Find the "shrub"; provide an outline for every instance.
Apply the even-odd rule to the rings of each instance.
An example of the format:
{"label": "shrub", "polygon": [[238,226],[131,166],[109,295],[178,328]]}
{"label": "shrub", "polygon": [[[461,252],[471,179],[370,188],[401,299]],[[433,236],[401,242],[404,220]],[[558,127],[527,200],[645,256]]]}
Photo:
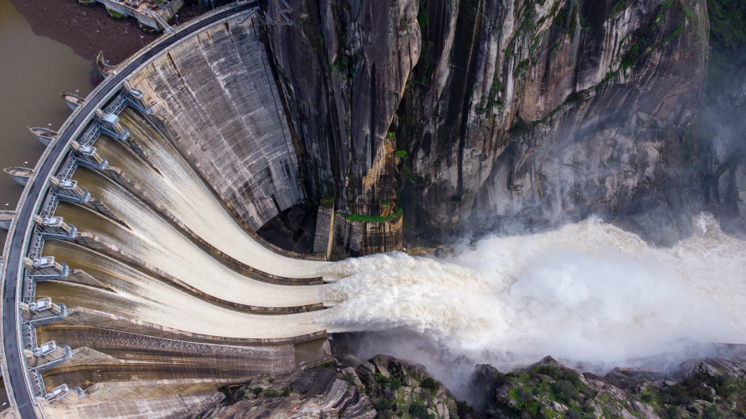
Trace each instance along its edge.
{"label": "shrub", "polygon": [[703,419],[721,419],[725,418],[725,414],[716,404],[712,404],[705,407],[702,415]]}
{"label": "shrub", "polygon": [[533,399],[533,397],[532,392],[523,388],[520,388],[515,391],[516,397],[516,401],[517,401],[519,405],[521,405]]}
{"label": "shrub", "polygon": [[440,387],[440,386],[437,381],[430,377],[428,377],[423,380],[421,384],[422,388],[434,391],[437,391]]}
{"label": "shrub", "polygon": [[477,413],[473,407],[462,401],[458,401],[456,402],[457,412],[458,416],[462,417],[469,416],[473,416]]}
{"label": "shrub", "polygon": [[550,377],[556,381],[563,380],[569,381],[576,389],[582,386],[582,381],[579,375],[576,371],[566,369],[562,369],[551,365],[542,365],[534,369],[535,373],[546,375]]}
{"label": "shrub", "polygon": [[640,398],[642,402],[649,403],[653,401],[653,397],[652,393],[650,393],[646,392],[642,394]]}
{"label": "shrub", "polygon": [[355,386],[355,378],[353,373],[345,373],[341,375],[341,380],[342,380],[353,386]]}
{"label": "shrub", "polygon": [[288,397],[292,392],[293,391],[289,388],[285,388],[282,393],[282,397]]}
{"label": "shrub", "polygon": [[378,401],[374,403],[373,402],[374,407],[378,412],[387,411],[391,409],[392,407],[392,403],[388,400],[384,398],[383,398]]}
{"label": "shrub", "polygon": [[409,405],[408,413],[414,418],[421,419],[429,419],[429,414],[428,416],[426,405],[416,401]]}
{"label": "shrub", "polygon": [[559,380],[551,385],[551,388],[555,396],[560,400],[566,403],[573,399],[577,396],[577,391],[574,386],[570,381],[564,380]]}
{"label": "shrub", "polygon": [[680,417],[680,411],[678,407],[676,406],[671,405],[666,408],[666,409],[663,417],[667,419],[679,419]]}
{"label": "shrub", "polygon": [[251,388],[251,392],[258,396],[258,395],[264,391],[265,390],[261,387],[256,387],[252,389]]}
{"label": "shrub", "polygon": [[402,387],[402,381],[396,378],[394,378],[390,380],[388,386],[390,389],[395,391]]}
{"label": "shrub", "polygon": [[566,416],[567,419],[581,419],[583,415],[581,414],[583,413],[571,409],[567,411],[565,416]]}
{"label": "shrub", "polygon": [[237,392],[237,396],[242,398],[245,394],[245,390],[243,389],[239,389]]}
{"label": "shrub", "polygon": [[378,385],[385,388],[386,387],[388,386],[390,380],[389,378],[379,374],[378,374],[375,376],[375,380]]}
{"label": "shrub", "polygon": [[263,395],[265,397],[280,397],[281,395],[281,393],[276,390],[272,389],[266,389],[268,390],[264,390]]}
{"label": "shrub", "polygon": [[525,411],[528,412],[531,416],[532,417],[537,417],[538,414],[541,406],[537,401],[533,400],[532,400],[528,402],[521,408]]}

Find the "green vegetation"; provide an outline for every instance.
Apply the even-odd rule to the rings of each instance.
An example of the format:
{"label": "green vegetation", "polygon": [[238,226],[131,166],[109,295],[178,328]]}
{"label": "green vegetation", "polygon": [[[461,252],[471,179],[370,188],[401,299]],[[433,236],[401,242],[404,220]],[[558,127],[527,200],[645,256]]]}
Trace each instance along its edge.
{"label": "green vegetation", "polygon": [[265,397],[280,397],[281,395],[281,393],[276,390],[272,389],[266,389],[268,390],[264,390],[263,395]]}
{"label": "green vegetation", "polygon": [[380,412],[390,410],[392,407],[392,403],[388,400],[384,398],[381,398],[381,399],[373,403],[375,409]]}
{"label": "green vegetation", "polygon": [[377,374],[375,378],[376,382],[380,387],[384,388],[388,387],[395,391],[402,387],[402,381],[397,378],[393,377],[386,377],[382,375]]}
{"label": "green vegetation", "polygon": [[391,131],[388,131],[385,136],[386,139],[391,139],[396,137],[396,133]]}
{"label": "green vegetation", "polygon": [[438,390],[439,390],[440,386],[439,383],[432,378],[430,377],[426,377],[422,382],[421,386],[422,388],[430,390],[434,392]]}
{"label": "green vegetation", "polygon": [[395,214],[386,217],[382,216],[373,216],[358,214],[348,214],[344,215],[344,218],[349,221],[372,222],[386,222],[395,219],[403,214],[403,211],[400,207]]}
{"label": "green vegetation", "polygon": [[126,17],[127,16],[123,14],[116,11],[112,9],[107,10],[107,12],[109,15],[111,17],[115,19],[121,19]]}
{"label": "green vegetation", "polygon": [[413,418],[420,419],[429,419],[429,415],[428,415],[426,406],[420,402],[416,401],[411,403],[409,407],[408,412]]}
{"label": "green vegetation", "polygon": [[251,392],[258,396],[258,395],[264,391],[265,390],[261,387],[256,387],[252,389],[251,388]]}
{"label": "green vegetation", "polygon": [[418,14],[417,19],[420,27],[423,32],[425,27],[426,29],[428,22],[428,15],[427,10],[423,10]]}
{"label": "green vegetation", "polygon": [[406,150],[397,150],[396,152],[397,156],[404,159],[405,158],[409,155],[408,154]]}
{"label": "green vegetation", "polygon": [[627,0],[620,0],[612,9],[609,15],[609,17],[613,17],[627,8]]}

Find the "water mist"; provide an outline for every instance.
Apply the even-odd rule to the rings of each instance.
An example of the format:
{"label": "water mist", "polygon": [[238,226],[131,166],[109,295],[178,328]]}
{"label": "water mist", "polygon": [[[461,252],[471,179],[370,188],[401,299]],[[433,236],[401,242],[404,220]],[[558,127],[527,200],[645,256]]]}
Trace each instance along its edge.
{"label": "water mist", "polygon": [[695,218],[695,235],[671,249],[655,249],[633,234],[596,220],[566,226],[556,231],[526,236],[487,238],[453,256],[442,259],[412,257],[400,252],[345,261],[324,271],[324,276],[336,282],[326,292],[326,301],[336,305],[321,318],[330,332],[376,332],[361,341],[356,355],[362,358],[381,352],[422,363],[457,392],[476,363],[490,363],[501,369],[534,362],[548,354],[565,362],[597,370],[633,364],[635,359],[663,354],[668,362],[681,362],[689,356],[692,342],[746,343],[746,243],[724,234],[711,214],[703,214]]}

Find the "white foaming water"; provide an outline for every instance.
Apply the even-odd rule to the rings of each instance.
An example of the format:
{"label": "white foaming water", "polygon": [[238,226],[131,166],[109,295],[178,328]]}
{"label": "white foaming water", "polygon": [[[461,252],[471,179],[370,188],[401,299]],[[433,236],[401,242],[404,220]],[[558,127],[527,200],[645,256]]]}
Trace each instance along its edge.
{"label": "white foaming water", "polygon": [[[476,362],[532,362],[547,355],[567,361],[610,366],[622,364],[627,360],[669,352],[683,340],[728,343],[746,343],[746,243],[724,234],[711,215],[703,214],[695,218],[696,234],[671,249],[653,249],[635,235],[595,220],[566,226],[556,231],[535,235],[485,239],[456,256],[440,260],[408,256],[402,253],[379,255],[342,262],[324,271],[325,278],[336,278],[336,283],[326,290],[326,301],[337,306],[325,313],[321,320],[331,332],[396,330],[414,338],[431,341],[452,360],[463,355]],[[407,358],[406,351],[387,349]]]}

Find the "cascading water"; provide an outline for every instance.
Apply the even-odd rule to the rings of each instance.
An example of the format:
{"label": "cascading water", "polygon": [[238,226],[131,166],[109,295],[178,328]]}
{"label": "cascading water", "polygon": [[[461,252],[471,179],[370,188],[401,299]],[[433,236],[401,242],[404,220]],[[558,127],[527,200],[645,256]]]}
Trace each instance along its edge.
{"label": "cascading water", "polygon": [[58,281],[50,281],[39,284],[37,291],[40,296],[49,297],[72,308],[81,307],[124,316],[191,333],[235,338],[256,337],[288,337],[315,332],[318,328],[313,321],[314,313],[303,313],[280,316],[264,316],[250,314],[222,307],[187,294],[132,267],[84,247],[64,242],[53,242],[48,245],[48,252],[69,264],[71,269],[81,269],[105,285],[107,290]]}
{"label": "cascading water", "polygon": [[[311,277],[323,262],[295,260],[278,263],[277,255],[256,242],[236,223],[196,173],[166,139],[133,111],[125,108],[121,116],[122,122],[130,132],[131,136],[143,150],[160,173],[158,174],[140,159],[115,140],[105,137],[96,144],[99,150],[114,166],[123,170],[125,174],[141,185],[145,193],[198,236],[226,254],[247,265],[263,271],[286,277],[303,278]],[[153,182],[153,177],[158,178],[157,182]]]}
{"label": "cascading water", "polygon": [[[110,168],[118,170],[137,186],[136,192],[126,189],[133,184],[124,185],[102,173],[79,167],[73,177],[112,213],[110,217],[79,204],[61,203],[55,213],[79,228],[80,235],[95,238],[99,246],[82,243],[48,242],[43,252],[98,280],[107,290],[74,283],[55,281],[40,283],[37,290],[40,297],[49,297],[72,308],[81,307],[131,318],[186,332],[230,338],[285,338],[317,332],[322,329],[314,320],[318,312],[277,315],[248,314],[243,307],[300,307],[318,303],[320,286],[282,286],[254,280],[230,268],[200,247],[173,224],[174,219],[206,242],[247,265],[266,269],[269,273],[300,278],[317,276],[315,268],[327,265],[319,262],[288,259],[275,254],[252,239],[230,216],[202,180],[160,134],[132,111],[125,109],[121,118],[137,145],[142,148],[149,162],[145,162],[128,147],[114,139],[103,136],[96,143],[97,151],[109,160]],[[163,208],[151,208],[141,197],[148,197]],[[160,209],[164,209],[173,216],[173,220],[167,219]],[[180,283],[194,291],[182,289]]]}
{"label": "cascading water", "polygon": [[[439,260],[396,253],[343,261],[323,271],[328,281],[336,277],[336,284],[325,290],[325,301],[336,306],[324,313],[321,320],[331,332],[374,331],[394,331],[395,339],[387,340],[385,332],[367,340],[359,354],[363,359],[380,351],[422,362],[448,382],[449,376],[462,374],[443,364],[468,357],[468,372],[475,363],[488,362],[501,367],[535,361],[548,355],[573,363],[589,363],[601,368],[628,364],[631,359],[676,351],[686,341],[730,343],[746,343],[746,243],[724,234],[712,216],[704,214],[695,219],[696,234],[671,249],[653,249],[635,235],[596,220],[566,226],[556,231],[528,236],[488,238],[454,256]],[[449,381],[458,388],[463,377]]]}
{"label": "cascading water", "polygon": [[179,232],[165,220],[127,191],[97,174],[80,170],[75,176],[81,186],[89,190],[93,196],[100,199],[122,220],[131,228],[126,228],[87,209],[76,205],[62,204],[56,213],[75,225],[79,225],[81,232],[93,233],[114,245],[123,253],[137,259],[139,263],[144,263],[189,285],[200,291],[220,299],[241,304],[263,306],[300,306],[310,304],[318,300],[315,287],[287,287],[264,283],[247,278],[223,265]]}

